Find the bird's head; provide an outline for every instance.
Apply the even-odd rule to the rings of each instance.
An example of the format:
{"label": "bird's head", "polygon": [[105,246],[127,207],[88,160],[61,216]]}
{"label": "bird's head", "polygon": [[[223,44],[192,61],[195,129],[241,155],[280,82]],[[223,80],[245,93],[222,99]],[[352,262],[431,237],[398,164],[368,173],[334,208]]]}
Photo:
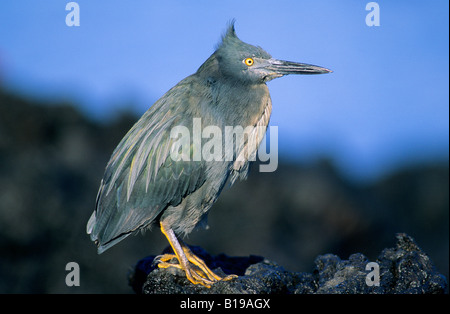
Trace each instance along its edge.
{"label": "bird's head", "polygon": [[216,58],[220,72],[224,77],[239,81],[243,83],[257,84],[266,82],[279,77],[290,74],[319,74],[333,72],[325,68],[309,64],[279,60],[272,58],[270,54],[265,51],[260,47],[255,46],[245,43],[238,38],[235,32],[234,22],[231,22],[216,51],[214,54]]}

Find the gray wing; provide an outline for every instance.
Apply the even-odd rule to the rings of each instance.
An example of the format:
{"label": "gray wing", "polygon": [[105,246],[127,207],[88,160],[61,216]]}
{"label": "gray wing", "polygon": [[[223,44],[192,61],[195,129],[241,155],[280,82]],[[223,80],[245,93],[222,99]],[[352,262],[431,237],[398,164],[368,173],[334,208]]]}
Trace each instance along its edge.
{"label": "gray wing", "polygon": [[202,162],[188,161],[174,161],[170,156],[170,151],[175,140],[170,138],[170,132],[173,126],[187,124],[189,115],[183,112],[183,108],[189,108],[190,103],[197,100],[193,97],[182,97],[176,87],[164,96],[149,109],[125,136],[114,151],[105,171],[97,197],[96,208],[87,225],[87,233],[91,235],[91,239],[97,243],[99,254],[139,229],[150,225],[161,212],[169,205],[175,206],[179,204],[185,196],[199,188],[205,182],[205,170]]}

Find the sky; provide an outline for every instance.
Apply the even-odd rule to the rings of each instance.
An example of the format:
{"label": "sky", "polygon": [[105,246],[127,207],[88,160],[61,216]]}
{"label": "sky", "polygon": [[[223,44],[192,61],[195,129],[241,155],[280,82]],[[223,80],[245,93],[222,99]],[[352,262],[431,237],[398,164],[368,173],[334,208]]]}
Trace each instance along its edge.
{"label": "sky", "polygon": [[449,1],[378,1],[380,26],[367,26],[366,15],[374,13],[365,9],[369,1],[251,1],[247,0],[215,1],[136,1],[78,0],[80,26],[69,27],[66,22],[68,0],[2,0],[0,4],[0,83],[4,88],[32,97],[53,102],[66,101],[73,103],[93,119],[105,121],[119,111],[129,110],[140,115],[177,82],[191,74],[212,54],[229,21],[234,18],[237,36],[245,42],[260,46],[275,58],[319,65],[334,70],[332,74],[312,76],[288,76],[269,82],[273,108],[270,125],[278,127],[280,159],[307,162],[323,157],[331,158],[346,176],[359,180],[371,180],[400,167],[433,160],[448,160],[449,140]]}

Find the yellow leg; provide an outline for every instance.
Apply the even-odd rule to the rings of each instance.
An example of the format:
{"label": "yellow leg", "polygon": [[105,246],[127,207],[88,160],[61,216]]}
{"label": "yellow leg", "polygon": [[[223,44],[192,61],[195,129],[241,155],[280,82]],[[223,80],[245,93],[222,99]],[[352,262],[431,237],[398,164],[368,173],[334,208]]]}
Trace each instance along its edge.
{"label": "yellow leg", "polygon": [[[195,284],[200,284],[206,287],[210,288],[213,283],[222,280],[230,280],[237,277],[236,275],[230,275],[223,278],[217,275],[208,268],[202,259],[201,259],[194,254],[192,252],[186,244],[182,242],[180,243],[172,229],[168,228],[161,221],[161,230],[168,240],[175,254],[165,254],[157,258],[159,262],[158,267],[160,268],[175,267],[184,270],[189,281]],[[171,263],[167,262],[176,257],[180,264]],[[191,263],[197,267],[192,267],[190,263]]]}

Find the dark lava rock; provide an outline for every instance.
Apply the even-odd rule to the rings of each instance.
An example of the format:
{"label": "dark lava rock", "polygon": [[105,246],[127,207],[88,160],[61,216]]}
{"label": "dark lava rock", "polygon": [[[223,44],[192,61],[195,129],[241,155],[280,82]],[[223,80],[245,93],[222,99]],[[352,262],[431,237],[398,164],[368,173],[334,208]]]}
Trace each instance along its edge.
{"label": "dark lava rock", "polygon": [[[212,256],[199,247],[191,247],[194,253],[203,258],[207,265],[219,275],[230,274],[237,274],[238,278],[228,281],[217,282],[209,289],[202,286],[191,284],[186,278],[183,271],[176,268],[159,269],[153,262],[155,256],[150,256],[139,261],[130,277],[130,284],[136,293],[153,294],[191,294],[195,293],[206,294],[322,294],[441,294],[446,293],[447,285],[446,277],[437,272],[432,262],[426,254],[420,249],[412,238],[405,234],[396,234],[397,242],[395,247],[384,249],[375,263],[371,264],[367,257],[360,253],[352,254],[348,260],[341,260],[338,256],[331,254],[319,256],[315,261],[315,267],[312,273],[290,272],[273,262],[259,256],[239,257],[229,257],[223,254]],[[162,253],[170,252],[169,248]]]}

